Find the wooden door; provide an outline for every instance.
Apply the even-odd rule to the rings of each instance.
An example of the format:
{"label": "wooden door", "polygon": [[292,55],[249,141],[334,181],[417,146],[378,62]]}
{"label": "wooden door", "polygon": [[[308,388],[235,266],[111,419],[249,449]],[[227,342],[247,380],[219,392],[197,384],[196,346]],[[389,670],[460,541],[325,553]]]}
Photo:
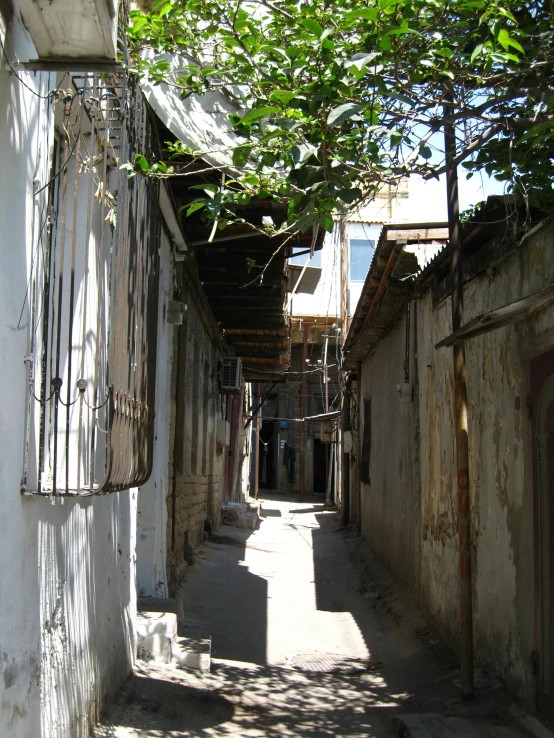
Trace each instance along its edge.
{"label": "wooden door", "polygon": [[534,469],[535,584],[536,639],[537,645],[537,707],[549,718],[554,719],[554,350],[531,360],[531,396],[532,406]]}

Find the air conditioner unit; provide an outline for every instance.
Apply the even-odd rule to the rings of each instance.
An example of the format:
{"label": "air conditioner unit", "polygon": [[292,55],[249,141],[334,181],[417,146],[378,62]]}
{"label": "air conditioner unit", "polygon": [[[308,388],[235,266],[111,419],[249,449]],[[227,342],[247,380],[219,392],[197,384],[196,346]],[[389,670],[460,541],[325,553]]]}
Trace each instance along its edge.
{"label": "air conditioner unit", "polygon": [[236,357],[228,357],[223,358],[221,374],[221,390],[226,393],[241,392],[242,370],[242,364],[240,359]]}
{"label": "air conditioner unit", "polygon": [[30,34],[40,59],[70,58],[77,60],[115,60],[117,53],[117,40],[118,0],[17,0],[25,24]]}

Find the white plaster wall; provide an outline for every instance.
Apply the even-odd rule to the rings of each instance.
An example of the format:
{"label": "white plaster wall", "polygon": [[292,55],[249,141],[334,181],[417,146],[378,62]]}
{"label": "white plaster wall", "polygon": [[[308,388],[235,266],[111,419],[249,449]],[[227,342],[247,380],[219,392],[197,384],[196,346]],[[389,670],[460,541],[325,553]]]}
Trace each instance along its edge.
{"label": "white plaster wall", "polygon": [[170,494],[169,483],[170,430],[171,420],[171,380],[175,326],[167,321],[168,302],[173,298],[173,257],[170,244],[164,231],[161,238],[159,270],[160,276],[158,322],[155,413],[154,450],[153,454],[154,462],[152,474],[146,485],[139,488],[137,522],[137,587],[139,596],[167,597],[166,541],[167,527],[167,499]]}
{"label": "white plaster wall", "polygon": [[413,431],[417,426],[417,402],[403,404],[396,386],[404,381],[405,320],[401,318],[394,328],[379,342],[370,358],[363,363],[359,399],[362,417],[364,399],[371,399],[371,433],[370,484],[360,483],[361,497],[361,530],[381,559],[409,583],[417,582],[419,575],[419,531],[420,503],[416,454],[417,437]]}
{"label": "white plaster wall", "polygon": [[321,277],[318,285],[313,295],[300,293],[293,296],[291,315],[298,316],[329,316],[331,325],[340,313],[339,295],[340,281],[340,230],[338,223],[331,234],[326,234],[321,257]]}
{"label": "white plaster wall", "polygon": [[[45,183],[49,170],[48,138],[52,130],[46,100],[40,100],[10,75],[2,61],[0,76],[0,149],[2,157],[0,172],[0,555],[3,563],[0,572],[0,734],[16,738],[86,738],[91,725],[130,669],[134,656],[135,571],[134,566],[136,494],[132,492],[80,501],[22,497],[19,490],[22,475],[26,385],[25,358],[29,331],[28,304],[25,299],[30,267],[35,254],[33,179]],[[6,38],[6,50],[11,58],[29,58],[36,54],[17,16]],[[45,95],[55,85],[53,77],[23,73],[28,85]]]}

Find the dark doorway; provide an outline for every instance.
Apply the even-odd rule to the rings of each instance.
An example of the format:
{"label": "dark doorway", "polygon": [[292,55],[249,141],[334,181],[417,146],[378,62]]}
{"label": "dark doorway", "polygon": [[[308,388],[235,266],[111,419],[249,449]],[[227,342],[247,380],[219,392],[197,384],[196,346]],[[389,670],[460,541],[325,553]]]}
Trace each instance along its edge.
{"label": "dark doorway", "polygon": [[531,394],[532,410],[534,507],[536,636],[538,660],[537,691],[537,706],[549,719],[554,719],[554,619],[552,614],[554,610],[554,350],[531,360]]}
{"label": "dark doorway", "polygon": [[328,444],[324,444],[318,439],[314,439],[313,464],[313,491],[317,493],[325,493],[326,489],[326,446],[331,446]]}
{"label": "dark doorway", "polygon": [[263,489],[276,489],[276,451],[277,437],[279,429],[278,423],[264,421],[260,430],[259,453],[259,487]]}

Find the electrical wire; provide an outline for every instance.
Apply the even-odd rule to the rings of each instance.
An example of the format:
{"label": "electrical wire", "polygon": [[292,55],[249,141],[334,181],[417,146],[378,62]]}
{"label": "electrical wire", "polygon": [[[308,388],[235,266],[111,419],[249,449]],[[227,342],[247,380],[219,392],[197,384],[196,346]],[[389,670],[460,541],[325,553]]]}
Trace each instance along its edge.
{"label": "electrical wire", "polygon": [[58,90],[50,91],[48,94],[44,95],[39,94],[31,87],[19,76],[14,67],[10,61],[7,55],[4,44],[0,38],[0,46],[2,50],[2,53],[6,63],[17,80],[29,91],[34,95],[40,99],[46,100],[53,94]]}

